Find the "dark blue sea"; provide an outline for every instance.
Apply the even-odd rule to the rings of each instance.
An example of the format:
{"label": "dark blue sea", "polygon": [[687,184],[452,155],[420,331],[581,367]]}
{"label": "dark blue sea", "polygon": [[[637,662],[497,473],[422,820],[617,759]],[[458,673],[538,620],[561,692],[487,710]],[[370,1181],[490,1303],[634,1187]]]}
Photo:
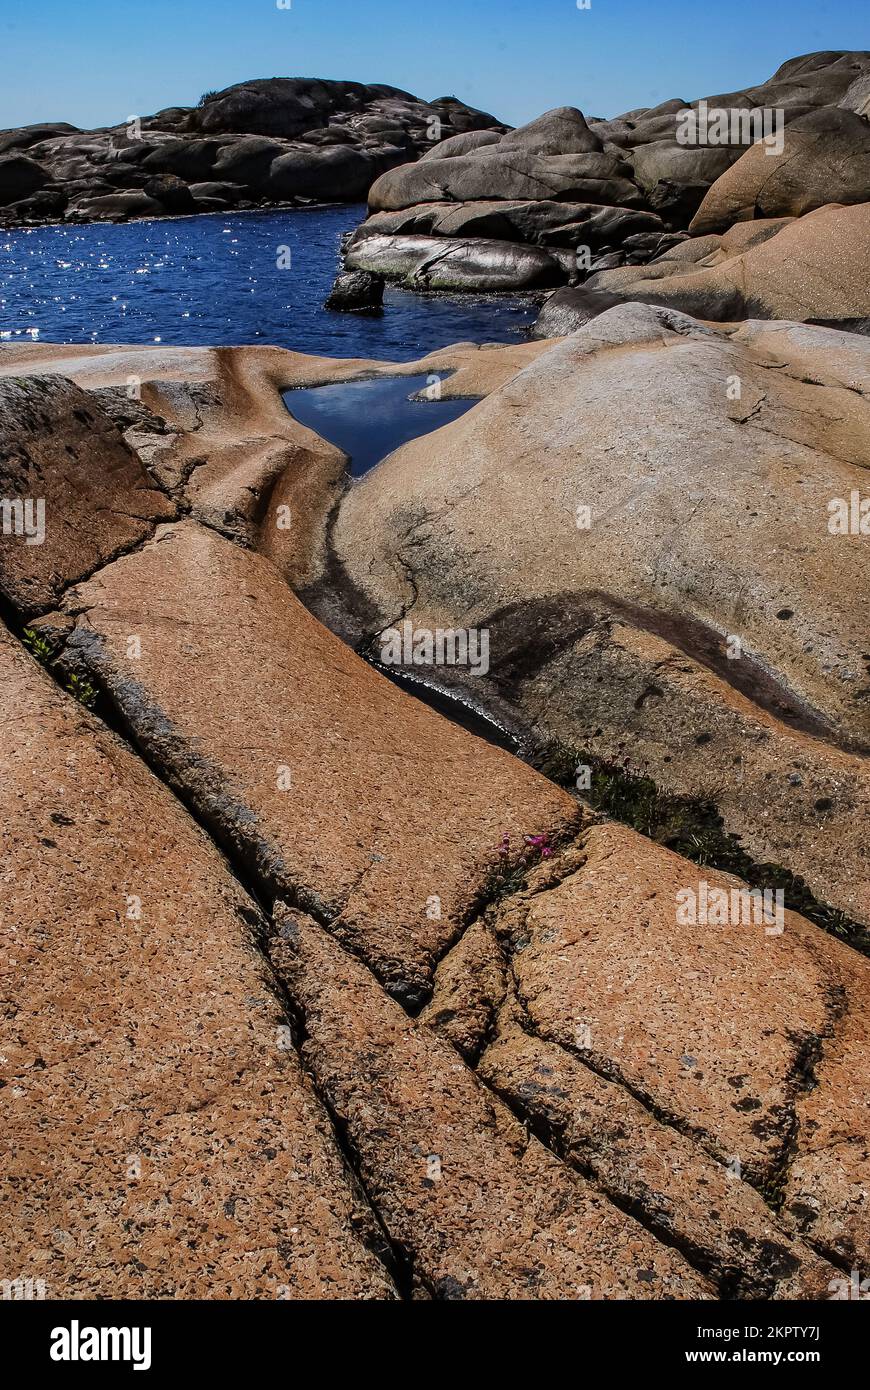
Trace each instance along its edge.
{"label": "dark blue sea", "polygon": [[169,345],[224,345],[269,344],[319,355],[409,361],[437,348],[460,341],[494,342],[517,341],[539,310],[533,298],[506,296],[422,296],[393,288],[386,290],[384,315],[375,318],[324,311],[322,306],[337,270],[341,235],[365,218],[364,205],[344,205],[297,210],[211,215],[165,220],[0,231],[0,331],[3,341],[37,340],[66,343],[161,343]]}

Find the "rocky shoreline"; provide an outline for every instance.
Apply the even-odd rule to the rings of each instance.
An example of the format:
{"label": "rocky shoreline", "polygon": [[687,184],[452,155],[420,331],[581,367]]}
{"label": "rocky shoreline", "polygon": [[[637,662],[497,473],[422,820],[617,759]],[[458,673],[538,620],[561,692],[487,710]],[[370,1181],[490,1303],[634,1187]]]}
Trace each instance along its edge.
{"label": "rocky shoreline", "polygon": [[439,140],[480,128],[503,130],[493,116],[469,107],[453,96],[427,102],[392,86],[298,78],[276,78],[253,81],[204,95],[197,108],[169,108],[149,117],[132,115],[118,125],[85,132],[63,123],[0,131],[0,227],[31,226],[60,222],[116,221],[237,209],[304,206],[314,203],[364,201],[373,180],[389,168],[415,158]]}
{"label": "rocky shoreline", "polygon": [[[788,61],[764,85],[689,103],[677,99],[609,120],[593,120],[574,108],[560,108],[502,136],[486,130],[457,136],[378,178],[369,193],[369,217],[352,236],[345,258],[348,269],[376,272],[410,289],[485,290],[563,286],[541,325],[541,337],[571,331],[590,319],[598,302],[589,292],[659,304],[717,322],[758,316],[818,320],[860,329],[870,317],[870,225],[867,200],[870,183],[870,53],[819,53]],[[718,111],[730,116],[729,131],[700,144],[699,119]],[[796,260],[803,266],[798,285],[789,270]]]}
{"label": "rocky shoreline", "polygon": [[[51,1298],[825,1300],[870,1259],[870,848],[870,563],[870,343],[865,333],[868,186],[845,160],[837,204],[753,184],[752,150],[670,154],[670,105],[605,123],[558,111],[515,133],[471,127],[375,183],[374,204],[443,189],[425,233],[377,209],[351,245],[414,284],[421,241],[468,248],[444,275],[535,278],[538,253],[560,268],[591,225],[566,198],[519,199],[502,183],[496,212],[447,196],[558,167],[596,186],[601,236],[667,238],[553,294],[534,337],[506,345],[460,343],[407,363],[313,356],[272,347],[0,344],[0,821],[4,995],[0,1108],[11,1141],[0,1204],[3,1268],[30,1272]],[[457,420],[403,445],[357,481],[343,452],[296,421],[281,395],[292,388],[405,376],[476,403]],[[822,54],[788,63],[762,92],[802,120],[866,93],[867,54]],[[518,755],[478,737],[383,673],[417,680],[514,734]],[[233,139],[294,142],[299,132],[245,90],[238,100],[262,129]],[[640,168],[678,190],[655,211],[632,194]],[[640,232],[636,218],[685,221],[689,202],[697,230]],[[199,121],[239,121],[224,93]],[[180,158],[189,135],[161,141]],[[479,659],[455,660],[460,637]]]}

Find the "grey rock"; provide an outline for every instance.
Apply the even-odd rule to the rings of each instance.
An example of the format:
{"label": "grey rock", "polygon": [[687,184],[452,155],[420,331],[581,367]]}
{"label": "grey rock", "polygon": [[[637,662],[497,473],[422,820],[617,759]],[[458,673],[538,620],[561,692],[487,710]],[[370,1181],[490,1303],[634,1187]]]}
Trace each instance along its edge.
{"label": "grey rock", "polygon": [[565,286],[548,298],[531,330],[532,337],[542,339],[563,336],[576,331],[594,318],[624,301],[620,296],[604,291],[591,290],[582,286],[574,287]]}
{"label": "grey rock", "polygon": [[343,312],[354,312],[371,313],[380,311],[383,302],[384,280],[382,276],[366,271],[358,270],[342,273],[336,278],[331,291],[325,302],[325,308]]}

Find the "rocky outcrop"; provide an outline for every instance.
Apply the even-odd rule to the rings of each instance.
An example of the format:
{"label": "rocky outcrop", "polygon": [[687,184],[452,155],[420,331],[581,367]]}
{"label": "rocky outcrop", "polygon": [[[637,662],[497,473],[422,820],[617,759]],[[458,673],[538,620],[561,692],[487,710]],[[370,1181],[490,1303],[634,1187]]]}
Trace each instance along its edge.
{"label": "rocky outcrop", "polygon": [[[847,537],[822,559],[809,520],[816,489],[850,485],[864,441],[865,344],[855,336],[778,323],[721,332],[661,309],[620,306],[565,342],[446,349],[419,363],[342,362],[271,350],[12,347],[0,351],[3,446],[59,480],[57,497],[92,497],[100,524],[85,566],[60,529],[46,527],[38,590],[18,583],[20,534],[0,545],[4,892],[0,928],[8,933],[3,1102],[15,1152],[4,1155],[3,1267],[45,1281],[47,1297],[557,1299],[822,1299],[868,1257],[866,1087],[870,968],[858,952],[796,913],[710,924],[679,915],[686,889],[745,894],[745,883],[613,822],[512,755],[450,722],[376,671],[301,605],[287,578],[357,638],[384,621],[491,617],[492,671],[468,697],[538,734],[593,710],[604,742],[636,720],[638,757],[680,745],[679,774],[731,767],[732,821],[746,799],[747,835],[791,842],[822,886],[835,858],[862,910],[863,690],[848,679],[865,625],[861,569]],[[293,384],[439,373],[444,392],[487,397],[430,441],[439,470],[411,443],[341,497],[345,459],[287,415],[279,392]],[[776,516],[793,541],[774,556],[753,529],[754,511]],[[709,562],[726,569],[736,525],[748,526],[741,585]],[[717,640],[728,627],[745,642],[730,684]],[[100,440],[94,460],[69,469],[83,427]],[[700,711],[711,736],[691,746],[678,722]],[[839,788],[819,821],[817,781],[838,776]],[[130,506],[138,492],[161,498],[168,518]],[[143,526],[117,550],[114,536],[131,514]],[[290,540],[273,541],[281,506],[291,513]],[[580,493],[592,505],[592,529],[576,526]],[[369,532],[349,541],[362,502]],[[732,772],[742,738],[747,777]],[[739,396],[717,393],[736,373]]]}
{"label": "rocky outcrop", "polygon": [[150,117],[132,117],[124,124],[87,132],[62,124],[0,132],[0,222],[7,226],[65,219],[76,222],[180,214],[242,206],[286,205],[295,201],[364,201],[372,182],[386,170],[431,151],[441,140],[464,139],[481,130],[504,131],[496,119],[449,96],[429,103],[394,87],[300,78],[254,80],[204,96],[196,108],[170,108]]}
{"label": "rocky outcrop", "polygon": [[352,270],[373,272],[419,290],[519,290],[553,286],[563,279],[563,271],[558,258],[541,248],[500,241],[412,236],[376,236],[365,238],[348,250],[345,263]]}
{"label": "rocky outcrop", "polygon": [[734,321],[752,316],[818,322],[866,333],[870,317],[870,201],[852,207],[826,206],[799,218],[738,222],[721,236],[695,237],[676,246],[648,265],[603,270],[589,278],[588,288],[673,308],[703,319]]}
{"label": "rocky outcrop", "polygon": [[758,863],[785,866],[808,882],[821,901],[870,924],[870,866],[859,825],[868,803],[867,567],[863,536],[835,522],[832,507],[866,491],[868,347],[862,337],[798,325],[753,323],[724,332],[653,306],[623,305],[606,312],[536,360],[454,423],[397,451],[345,495],[331,536],[335,554],[370,615],[353,633],[377,655],[377,635],[399,612],[412,626],[485,629],[490,635],[490,670],[484,674],[440,667],[427,676],[443,688],[457,690],[523,736],[575,750],[570,769],[593,758],[651,776],[670,792],[713,800]]}
{"label": "rocky outcrop", "polygon": [[33,159],[21,154],[8,154],[0,159],[0,205],[9,205],[25,199],[41,190],[48,181],[48,176],[45,170]]}
{"label": "rocky outcrop", "polygon": [[384,278],[366,271],[361,270],[343,273],[337,277],[325,302],[325,308],[343,312],[359,312],[370,313],[377,312],[382,308],[384,285]]}
{"label": "rocky outcrop", "polygon": [[48,1299],[395,1298],[394,1282],[375,1251],[380,1238],[375,1221],[345,1169],[329,1121],[296,1054],[284,1003],[254,944],[262,916],[206,836],[128,748],[44,674],[5,629],[0,629],[0,788],[4,889],[0,911],[4,1008],[0,1102],[3,1134],[0,1239],[4,1277],[31,1279]]}
{"label": "rocky outcrop", "polygon": [[[625,828],[611,825],[591,827],[561,871],[548,865],[493,918],[509,958],[515,1013],[504,1020],[479,1069],[500,1091],[529,1100],[543,1119],[552,1103],[567,1142],[600,1176],[616,1156],[605,1135],[596,1131],[583,1101],[579,1122],[563,1107],[546,1065],[556,1054],[556,1075],[568,1079],[580,1064],[580,1096],[588,1086],[603,1109],[606,1090],[596,1079],[618,1083],[617,1107],[626,1093],[638,1104],[625,1118],[630,1134],[647,1131],[651,1185],[657,1193],[669,1177],[653,1176],[652,1158],[668,1140],[654,1132],[653,1119],[670,1130],[676,1148],[678,1135],[694,1141],[693,1166],[712,1156],[720,1170],[713,1181],[723,1188],[722,1168],[747,1178],[832,1258],[856,1259],[870,1237],[866,1197],[868,1162],[866,1098],[845,1084],[846,1073],[863,1074],[868,1062],[866,1024],[870,963],[791,913],[777,927],[754,923],[702,926],[675,919],[674,904],[687,888],[740,892],[740,882],[694,867]],[[765,1251],[764,1208],[754,1201],[753,1278],[777,1280],[794,1269],[784,1249]],[[736,1246],[724,1256],[722,1225],[715,1231],[679,1212],[685,1200],[682,1190],[675,1203],[675,1222],[720,1252],[716,1262],[743,1264]],[[622,1182],[638,1182],[637,1201],[644,1212],[656,1206],[642,1176],[625,1174]],[[799,1193],[810,1170],[818,1207],[804,1208]],[[526,1049],[524,1061],[513,1062],[514,1046]],[[836,1110],[836,1134],[828,1125]]]}
{"label": "rocky outcrop", "polygon": [[[32,410],[45,416],[51,399],[70,401],[76,394],[57,377],[65,375],[88,392],[74,403],[89,417],[47,416],[46,442],[54,435],[107,429],[103,412],[122,430],[124,440],[147,471],[144,475],[110,431],[110,448],[93,456],[96,468],[88,481],[101,520],[77,534],[76,545],[91,548],[81,571],[62,566],[53,594],[97,565],[92,542],[108,524],[105,493],[98,493],[100,473],[117,474],[119,456],[141,484],[163,488],[154,520],[172,515],[172,504],[231,539],[266,555],[293,586],[303,590],[318,581],[327,562],[326,537],[329,517],[346,483],[347,459],[339,450],[294,420],[280,396],[284,390],[346,380],[421,374],[439,376],[441,396],[477,396],[506,380],[545,349],[542,345],[526,342],[485,347],[470,343],[440,350],[416,363],[396,364],[367,360],[320,359],[271,348],[137,348],[35,344],[0,346],[0,385],[29,410],[6,414],[8,454],[17,459],[11,441],[28,428]],[[6,547],[8,573],[24,565],[34,574],[47,565],[47,551],[35,550],[24,556]],[[26,506],[27,473],[6,473],[7,500],[14,504],[17,488]],[[128,536],[133,505],[128,497],[110,527]],[[54,377],[50,390],[28,386],[28,374]],[[61,475],[71,464],[53,455],[53,471]],[[151,533],[151,526],[140,518],[138,538]],[[33,608],[50,602],[46,586]],[[60,506],[75,509],[75,501],[66,495]]]}
{"label": "rocky outcrop", "polygon": [[366,1183],[375,1189],[387,1229],[409,1254],[415,1277],[430,1296],[442,1299],[611,1299],[710,1298],[714,1288],[682,1258],[617,1209],[525,1132],[509,1110],[456,1061],[456,1054],[423,1025],[416,1025],[380,990],[372,976],[314,924],[295,914],[281,915],[274,961],[306,1023],[305,1057],[359,1154]]}
{"label": "rocky outcrop", "polygon": [[827,204],[867,203],[870,186],[870,122],[854,113],[835,107],[824,107],[795,120],[788,128],[788,140],[781,154],[772,154],[761,145],[753,145],[712,185],[688,229],[697,236],[726,231],[733,223],[758,218],[800,217]]}
{"label": "rocky outcrop", "polygon": [[[818,53],[786,62],[766,84],[689,103],[679,98],[608,120],[588,119],[576,108],[559,108],[512,132],[446,143],[420,160],[387,171],[371,186],[368,220],[354,233],[347,263],[371,269],[373,260],[403,259],[407,238],[421,235],[442,238],[449,259],[456,238],[475,238],[479,246],[463,288],[502,288],[487,272],[498,242],[512,241],[547,251],[557,259],[560,282],[569,286],[621,266],[626,287],[640,277],[629,268],[653,263],[655,276],[668,274],[672,247],[690,231],[696,239],[677,249],[693,263],[711,254],[704,235],[727,232],[735,221],[800,216],[829,204],[866,204],[870,195],[870,173],[864,91],[870,69],[869,53]],[[829,304],[808,317],[842,321],[835,301],[859,297],[842,261],[836,261]],[[731,304],[731,317],[768,313],[771,317],[798,316],[783,308],[746,297],[746,305]],[[517,251],[517,286],[528,286]],[[644,291],[628,288],[627,297],[645,299]]]}
{"label": "rocky outcrop", "polygon": [[0,496],[3,500],[4,526],[1,542],[0,593],[26,614],[48,607],[70,583],[85,577],[111,557],[146,539],[157,521],[174,517],[175,505],[152,482],[135,452],[122,440],[114,424],[94,399],[60,376],[0,379]]}

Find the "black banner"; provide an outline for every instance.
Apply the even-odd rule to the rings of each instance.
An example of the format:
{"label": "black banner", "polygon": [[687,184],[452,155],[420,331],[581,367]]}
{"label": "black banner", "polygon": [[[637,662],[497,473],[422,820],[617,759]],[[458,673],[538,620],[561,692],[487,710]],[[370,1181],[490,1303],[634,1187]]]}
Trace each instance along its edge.
{"label": "black banner", "polygon": [[[835,1298],[825,1303],[593,1303],[474,1303],[474,1323],[465,1324],[462,1308],[455,1307],[435,1323],[433,1304],[266,1303],[184,1302],[0,1302],[0,1316],[6,1360],[54,1379],[91,1378],[103,1371],[118,1375],[165,1377],[185,1372],[247,1372],[273,1364],[291,1374],[315,1353],[311,1332],[320,1328],[358,1333],[353,1340],[331,1339],[326,1345],[330,1373],[335,1374],[344,1359],[355,1374],[374,1349],[370,1369],[393,1349],[396,1370],[408,1363],[399,1338],[412,1337],[429,1373],[436,1369],[442,1348],[446,1374],[460,1374],[456,1344],[441,1338],[454,1330],[468,1344],[482,1346],[477,1338],[504,1335],[490,1350],[525,1356],[537,1364],[558,1354],[576,1362],[577,1373],[593,1357],[601,1357],[611,1371],[655,1372],[696,1367],[702,1376],[711,1365],[729,1368],[763,1365],[775,1372],[802,1365],[829,1373],[860,1366],[869,1328],[862,1308],[848,1305],[867,1300],[860,1291],[856,1298]],[[508,1307],[511,1321],[503,1324],[500,1316]]]}

